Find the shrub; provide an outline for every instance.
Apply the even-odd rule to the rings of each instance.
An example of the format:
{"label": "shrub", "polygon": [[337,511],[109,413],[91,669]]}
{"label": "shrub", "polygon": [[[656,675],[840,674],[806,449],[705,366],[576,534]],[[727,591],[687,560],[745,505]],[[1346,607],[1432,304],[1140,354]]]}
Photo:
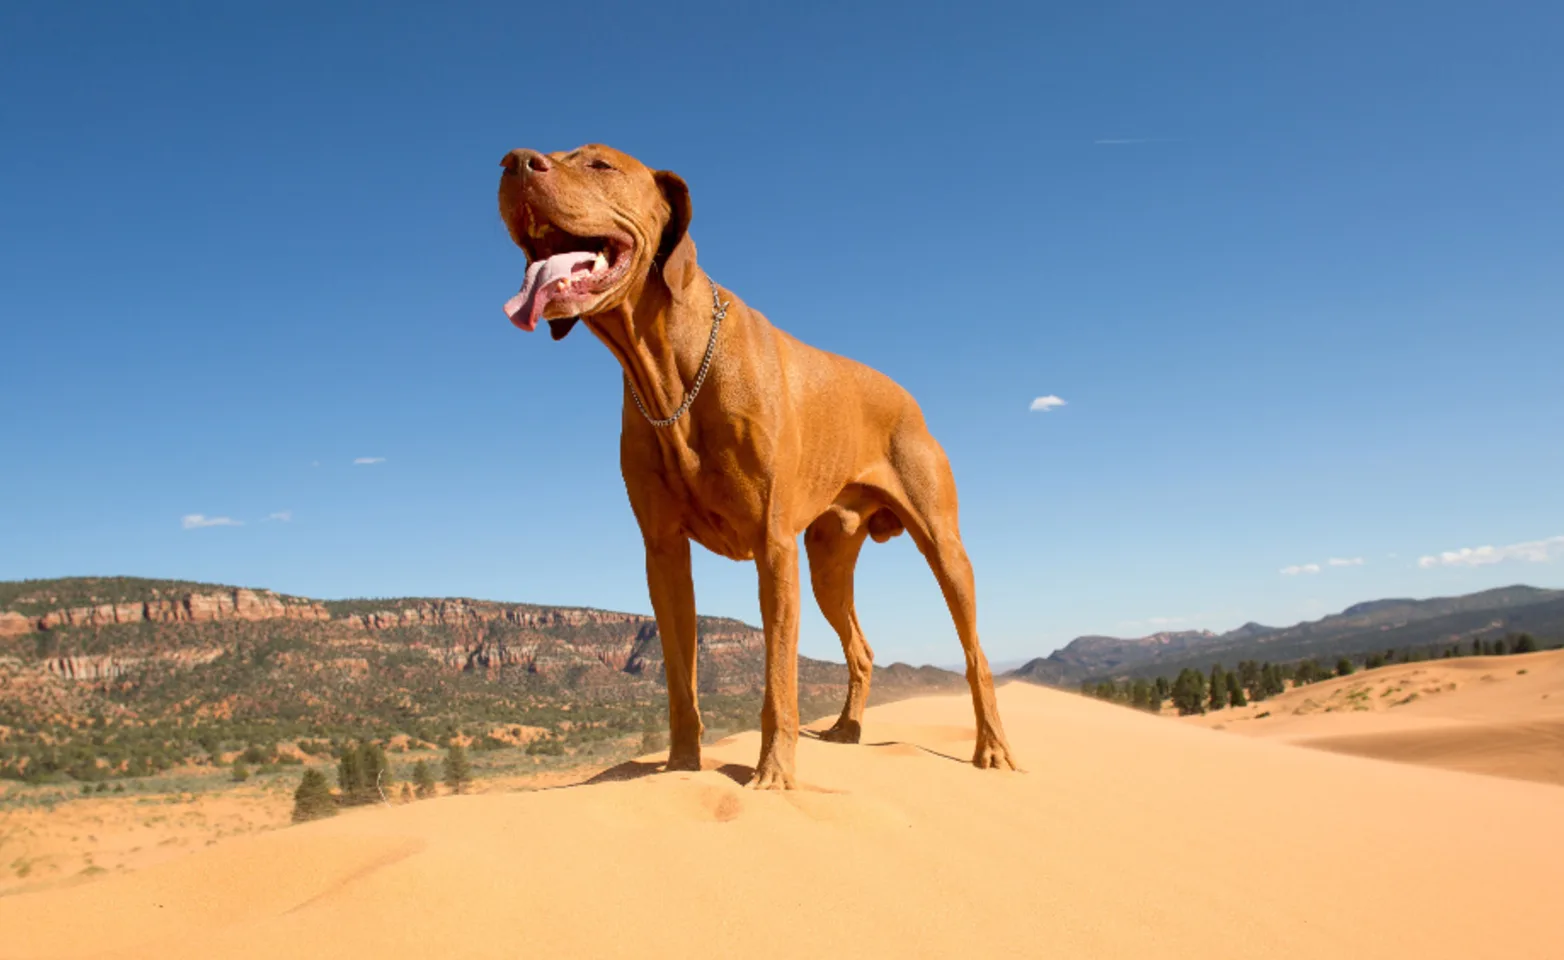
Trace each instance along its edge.
{"label": "shrub", "polygon": [[428,765],[424,760],[420,759],[415,763],[413,771],[413,783],[416,789],[416,796],[420,799],[435,797],[437,788],[436,781]]}
{"label": "shrub", "polygon": [[304,773],[301,782],[294,795],[295,801],[292,818],[295,823],[335,815],[337,808],[325,776],[317,769],[307,769]]}
{"label": "shrub", "polygon": [[242,759],[237,759],[234,764],[232,770],[231,778],[233,782],[240,783],[247,781],[250,776],[248,768]]}

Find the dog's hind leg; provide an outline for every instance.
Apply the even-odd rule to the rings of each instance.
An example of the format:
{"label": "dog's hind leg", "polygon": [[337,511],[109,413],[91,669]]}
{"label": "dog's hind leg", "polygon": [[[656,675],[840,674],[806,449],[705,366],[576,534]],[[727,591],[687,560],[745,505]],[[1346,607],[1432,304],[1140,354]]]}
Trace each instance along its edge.
{"label": "dog's hind leg", "polygon": [[868,528],[855,514],[844,518],[833,510],[816,519],[807,529],[804,538],[815,598],[823,615],[839,635],[849,673],[847,697],[840,716],[833,727],[821,734],[822,739],[843,743],[856,743],[860,740],[862,719],[871,683],[873,654],[864,637],[855,612],[853,590],[854,571]]}
{"label": "dog's hind leg", "polygon": [[976,740],[973,763],[980,768],[1016,769],[999,715],[990,668],[978,640],[974,572],[959,535],[957,491],[947,457],[932,436],[922,429],[903,431],[893,442],[893,465],[901,485],[898,514],[934,573],[952,616],[965,656],[967,677],[973,701],[976,721]]}

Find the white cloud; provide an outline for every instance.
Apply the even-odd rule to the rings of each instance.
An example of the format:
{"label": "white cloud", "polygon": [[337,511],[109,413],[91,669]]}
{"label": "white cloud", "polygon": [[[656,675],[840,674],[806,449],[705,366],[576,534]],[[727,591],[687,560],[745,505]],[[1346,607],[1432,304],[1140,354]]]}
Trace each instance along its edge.
{"label": "white cloud", "polygon": [[1047,412],[1057,407],[1061,407],[1066,405],[1066,401],[1059,397],[1054,395],[1048,395],[1035,398],[1031,403],[1029,408],[1031,412]]}
{"label": "white cloud", "polygon": [[1285,576],[1311,575],[1320,574],[1324,568],[1340,568],[1361,566],[1365,564],[1365,559],[1361,557],[1343,558],[1331,557],[1324,564],[1316,563],[1311,563],[1291,565],[1280,569],[1280,573]]}
{"label": "white cloud", "polygon": [[208,527],[225,526],[238,526],[243,525],[242,521],[238,521],[227,517],[210,517],[200,514],[190,514],[182,517],[182,528],[188,530]]}
{"label": "white cloud", "polygon": [[1497,547],[1491,546],[1469,547],[1418,558],[1418,567],[1426,569],[1443,566],[1482,566],[1513,560],[1532,562],[1548,562],[1564,554],[1564,535]]}
{"label": "white cloud", "polygon": [[360,457],[353,460],[353,465],[374,465],[384,463],[386,458],[382,457]]}
{"label": "white cloud", "polygon": [[291,510],[285,510],[268,514],[267,521],[290,522],[292,519],[292,515]]}

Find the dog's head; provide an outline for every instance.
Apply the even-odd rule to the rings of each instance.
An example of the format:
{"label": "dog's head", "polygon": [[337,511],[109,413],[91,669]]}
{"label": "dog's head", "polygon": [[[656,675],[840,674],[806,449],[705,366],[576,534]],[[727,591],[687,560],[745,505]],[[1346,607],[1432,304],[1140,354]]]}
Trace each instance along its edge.
{"label": "dog's head", "polygon": [[522,330],[534,331],[540,318],[549,320],[554,339],[565,337],[577,319],[602,314],[634,301],[652,273],[659,270],[671,286],[681,286],[694,259],[693,244],[686,235],[692,212],[687,188],[682,178],[668,171],[653,171],[627,154],[596,144],[550,154],[520,148],[504,156],[499,188],[499,210],[511,236],[530,261],[520,292],[504,306],[512,322]]}

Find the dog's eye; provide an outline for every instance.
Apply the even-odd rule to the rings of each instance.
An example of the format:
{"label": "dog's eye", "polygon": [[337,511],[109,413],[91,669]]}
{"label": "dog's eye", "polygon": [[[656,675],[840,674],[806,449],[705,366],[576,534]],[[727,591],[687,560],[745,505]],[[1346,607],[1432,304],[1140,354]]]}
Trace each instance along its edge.
{"label": "dog's eye", "polygon": [[607,162],[601,159],[593,159],[588,162],[587,166],[593,169],[602,170],[614,170],[615,168]]}

